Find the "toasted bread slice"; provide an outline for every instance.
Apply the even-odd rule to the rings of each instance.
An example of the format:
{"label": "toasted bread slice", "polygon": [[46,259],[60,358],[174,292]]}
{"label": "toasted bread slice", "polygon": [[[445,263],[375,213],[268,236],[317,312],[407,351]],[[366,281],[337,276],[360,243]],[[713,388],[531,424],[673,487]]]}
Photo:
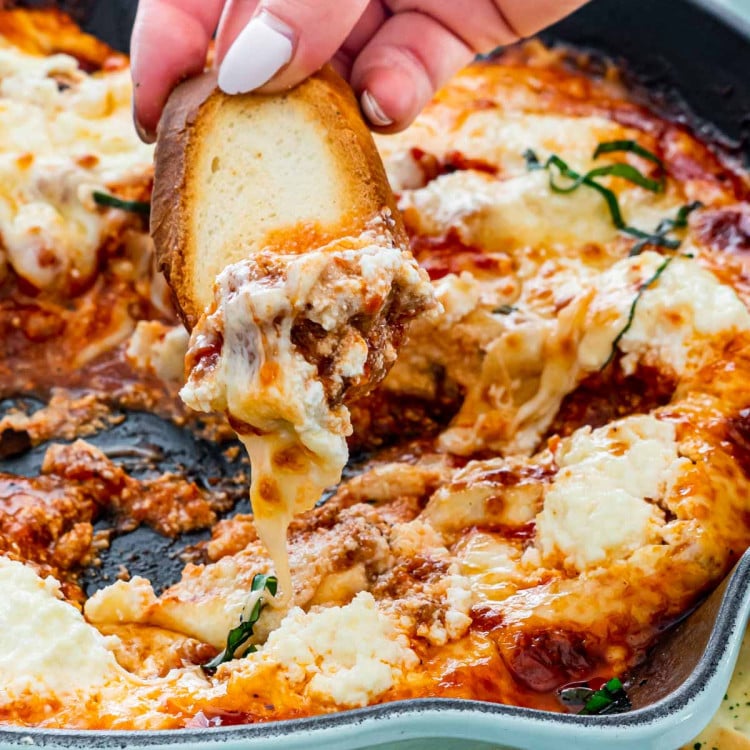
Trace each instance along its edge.
{"label": "toasted bread slice", "polygon": [[152,213],[152,231],[160,263],[176,296],[188,328],[193,326],[212,300],[214,279],[226,266],[246,258],[253,250],[302,251],[343,236],[358,236],[373,217],[390,208],[398,244],[407,245],[380,157],[349,86],[328,67],[289,92],[272,96],[251,94],[229,97],[216,88],[215,77],[207,74],[180,85],[170,98],[159,131]]}

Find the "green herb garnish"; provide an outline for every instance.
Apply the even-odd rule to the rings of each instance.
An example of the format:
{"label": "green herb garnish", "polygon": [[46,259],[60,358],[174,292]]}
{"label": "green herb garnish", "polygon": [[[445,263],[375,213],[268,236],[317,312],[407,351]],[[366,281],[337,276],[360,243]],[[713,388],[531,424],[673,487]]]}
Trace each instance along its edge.
{"label": "green herb garnish", "polygon": [[617,713],[629,710],[631,705],[622,683],[619,678],[613,678],[606,683],[600,690],[594,691],[590,698],[586,702],[583,708],[579,713],[583,715],[610,713]]}
{"label": "green herb garnish", "polygon": [[[672,231],[686,228],[689,215],[695,210],[704,206],[700,201],[695,201],[679,208],[676,215],[673,219],[666,218],[661,221],[655,230],[654,234],[645,236],[631,248],[629,255],[634,256],[639,254],[649,244],[661,245],[673,249],[679,248],[681,241],[667,238],[666,234]],[[668,241],[673,244],[667,244]]]}
{"label": "green herb garnish", "polygon": [[545,167],[539,160],[535,152],[531,149],[527,149],[522,155],[525,160],[527,170],[531,171],[535,170],[544,169]]}
{"label": "green herb garnish", "polygon": [[665,169],[661,159],[653,153],[641,146],[636,141],[630,140],[612,140],[614,141],[603,142],[598,145],[592,157],[597,158],[601,155],[617,152],[629,152],[637,155],[658,165],[661,170]]}
{"label": "green herb garnish", "polygon": [[507,304],[503,304],[493,309],[492,312],[493,314],[508,315],[518,310],[518,308]]}
{"label": "green herb garnish", "polygon": [[611,351],[607,359],[600,369],[603,370],[611,363],[615,356],[620,341],[631,327],[633,323],[637,305],[645,291],[656,282],[673,260],[675,256],[670,256],[663,261],[656,270],[653,275],[641,284],[635,297],[631,305],[626,323],[623,329],[618,333],[613,342]]}
{"label": "green herb garnish", "polygon": [[[594,178],[608,176],[614,176],[622,178],[652,192],[660,192],[663,188],[663,183],[645,176],[636,168],[628,164],[620,163],[595,168],[582,175],[575,172],[561,159],[553,154],[545,165],[548,170],[551,165],[557,167],[562,175],[573,180],[569,185],[563,186],[556,183],[551,177],[550,184],[554,192],[561,193],[567,193],[572,192],[584,184],[595,189],[602,188],[610,192],[607,188],[603,188],[599,183],[594,183]],[[624,227],[625,223],[620,214],[618,205],[616,212],[617,220],[614,213],[613,218],[618,228]]]}
{"label": "green herb garnish", "polygon": [[572,706],[583,705],[578,715],[587,715],[620,713],[631,709],[631,704],[620,678],[612,678],[600,689],[595,691],[589,688],[583,687],[568,688],[560,691],[560,698],[565,703]]}
{"label": "green herb garnish", "polygon": [[[264,604],[262,593],[257,599],[249,615],[246,620],[243,612],[240,617],[240,624],[236,627],[229,631],[225,649],[210,661],[202,666],[202,670],[212,672],[223,663],[233,660],[238,649],[253,636],[254,626],[258,621]],[[273,596],[277,594],[278,580],[275,576],[258,574],[254,577],[251,584],[251,593],[267,591]],[[252,644],[245,653],[252,653],[257,650]]]}
{"label": "green herb garnish", "polygon": [[559,699],[567,706],[573,708],[582,708],[595,691],[591,688],[583,686],[566,688],[559,691]]}
{"label": "green herb garnish", "polygon": [[95,203],[101,206],[120,209],[125,211],[142,214],[147,216],[150,215],[151,205],[147,202],[126,200],[110,194],[99,191],[93,191],[92,196]]}
{"label": "green herb garnish", "polygon": [[[553,192],[564,194],[572,192],[582,185],[589,187],[600,193],[607,203],[612,221],[617,228],[630,234],[647,234],[640,230],[628,226],[623,217],[615,193],[595,180],[594,177],[610,175],[620,176],[653,192],[658,192],[661,188],[661,183],[646,177],[635,168],[625,164],[617,164],[604,167],[596,168],[583,175],[570,168],[568,164],[558,156],[554,154],[549,157],[545,163],[540,162],[536,154],[531,149],[523,153],[528,170],[545,169],[550,172],[549,184]],[[552,168],[556,169],[561,176],[572,181],[567,185],[560,185],[555,179]]]}
{"label": "green herb garnish", "polygon": [[[632,141],[620,140],[600,143],[594,153],[594,159],[602,154],[625,151],[634,153],[658,165],[663,175],[657,180],[646,176],[636,168],[626,163],[618,163],[592,169],[584,174],[577,173],[560,157],[553,153],[543,164],[533,150],[529,149],[522,154],[530,171],[544,169],[550,173],[549,183],[552,191],[561,194],[570,193],[584,185],[597,191],[606,202],[612,222],[620,231],[639,240],[631,249],[630,255],[638,255],[648,244],[672,250],[680,248],[681,240],[667,236],[669,232],[686,227],[689,214],[701,205],[698,201],[681,207],[674,219],[663,219],[654,231],[650,232],[628,225],[622,214],[616,194],[595,179],[606,176],[617,176],[652,192],[662,192],[665,187],[662,161],[654,154]],[[555,170],[557,175],[571,181],[563,185],[555,177]]]}

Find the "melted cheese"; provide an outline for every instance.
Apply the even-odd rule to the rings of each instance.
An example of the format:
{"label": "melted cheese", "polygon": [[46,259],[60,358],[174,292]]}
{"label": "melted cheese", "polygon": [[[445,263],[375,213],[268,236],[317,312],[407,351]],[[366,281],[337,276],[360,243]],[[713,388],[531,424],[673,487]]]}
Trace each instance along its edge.
{"label": "melted cheese", "polygon": [[184,361],[190,336],[183,325],[170,326],[158,321],[139,321],[128,343],[126,355],[134,366],[144,372],[168,381],[181,381],[184,376]]}
{"label": "melted cheese", "polygon": [[[632,643],[646,644],[656,626],[680,616],[697,595],[718,581],[747,540],[747,482],[727,448],[746,425],[736,417],[747,407],[748,313],[721,276],[704,270],[705,259],[675,258],[659,280],[641,294],[612,370],[646,362],[681,379],[677,397],[665,408],[551,441],[549,450],[533,454],[565,395],[606,362],[642,284],[653,275],[664,256],[625,257],[631,243],[614,229],[600,195],[584,188],[566,196],[550,193],[546,174],[527,173],[520,153],[531,146],[542,158],[554,150],[578,170],[589,166],[594,145],[609,138],[635,138],[652,148],[652,130],[634,131],[594,114],[578,117],[595,82],[545,77],[545,57],[527,70],[499,65],[463,74],[443,98],[453,115],[437,123],[423,116],[414,128],[383,143],[389,165],[397,164],[409,226],[440,241],[451,228],[476,249],[473,262],[460,261],[433,285],[444,314],[420,323],[389,385],[390,393],[438,400],[442,374],[464,406],[436,444],[443,454],[390,453],[294,528],[291,541],[296,603],[310,611],[267,603],[252,638],[259,650],[223,665],[208,679],[194,663],[204,657],[173,655],[171,674],[139,680],[119,669],[105,640],[89,623],[136,637],[157,626],[201,640],[202,652],[223,648],[227,634],[254,603],[250,581],[273,567],[248,518],[229,520],[207,548],[210,564],[186,566],[181,581],[158,597],[145,579],[118,582],[87,601],[84,618],[60,599],[57,584],[9,561],[0,562],[0,670],[5,678],[0,699],[22,697],[2,718],[18,724],[123,729],[213,725],[228,710],[258,722],[413,696],[445,694],[554,708],[551,697],[519,686],[518,679],[557,664],[558,645],[615,673],[628,669]],[[366,383],[372,350],[362,332],[347,326],[351,318],[405,284],[417,299],[431,292],[412,265],[379,244],[357,239],[299,256],[257,256],[228,270],[219,282],[217,303],[197,328],[191,343],[218,356],[198,363],[183,393],[195,408],[230,412],[251,453],[256,522],[289,594],[284,531],[291,514],[314,503],[325,485],[338,480],[350,420],[340,400],[348,382]],[[32,282],[50,288],[87,271],[87,257],[104,225],[88,198],[106,162],[119,180],[134,152],[116,137],[123,115],[116,73],[80,80],[70,57],[23,63],[24,75],[14,75],[16,54],[0,77],[0,125],[10,130],[0,153],[20,154],[26,138],[38,144],[40,157],[7,165],[11,189],[30,193],[0,206],[0,229],[11,241],[11,260]],[[613,181],[624,215],[635,225],[650,229],[686,201],[688,188],[672,176],[663,195]],[[185,334],[150,322],[139,326],[128,347],[132,361],[151,374],[171,369]],[[448,161],[450,150],[493,162],[495,177],[467,169],[426,182],[411,146],[419,146]],[[300,318],[317,326],[322,349],[311,357],[291,334]],[[100,166],[68,166],[72,143],[95,144]],[[52,243],[61,265],[55,272],[41,267],[35,247]],[[573,89],[574,109],[556,112],[558,87]],[[727,364],[715,356],[714,339],[732,342]],[[444,451],[496,455],[462,464]],[[332,372],[320,374],[315,357],[332,355]],[[63,92],[50,84],[49,73],[75,84]],[[496,77],[511,82],[496,95],[488,91]]]}
{"label": "melted cheese", "polygon": [[[267,435],[260,437],[242,435],[241,439],[247,450],[251,461],[252,473],[250,496],[256,530],[266,546],[273,561],[283,595],[287,601],[293,589],[288,556],[286,550],[286,534],[288,526],[294,516],[312,508],[326,488],[335,485],[339,480],[348,456],[345,442],[342,438],[333,451],[314,451],[306,448],[292,429],[280,428]],[[291,461],[286,456],[293,456]]]}
{"label": "melted cheese", "polygon": [[545,494],[544,507],[537,517],[536,543],[544,561],[562,559],[563,565],[582,571],[625,556],[642,546],[657,541],[665,515],[654,501],[663,497],[676,474],[690,460],[678,458],[674,426],[651,416],[638,416],[624,419],[601,429],[583,428],[562,444],[556,456],[560,470]]}
{"label": "melted cheese", "polygon": [[[341,393],[347,379],[368,382],[367,362],[370,352],[367,340],[352,322],[360,316],[372,319],[382,314],[393,293],[403,296],[401,303],[415,313],[430,305],[433,291],[411,257],[393,243],[390,233],[379,228],[357,238],[340,240],[322,248],[299,255],[276,255],[266,251],[225,269],[215,283],[215,309],[203,317],[192,332],[191,346],[200,347],[203,340],[221,338],[221,358],[207,370],[195,366],[180,394],[189,407],[204,411],[226,411],[235,421],[252,463],[251,498],[256,527],[274,560],[285,602],[293,590],[286,551],[286,530],[293,516],[311,508],[326,488],[338,482],[348,457],[346,437],[352,431],[348,411],[339,397],[331,397],[331,388]],[[325,376],[293,340],[293,327],[302,319],[320,330],[329,364]],[[390,341],[385,339],[377,355],[391,362],[396,354]]]}
{"label": "melted cheese", "polygon": [[[571,193],[561,194],[550,189],[549,174],[542,170],[527,172],[503,180],[478,171],[466,170],[439,176],[420,189],[403,192],[398,206],[421,233],[442,236],[455,228],[467,244],[480,246],[486,250],[524,248],[531,246],[574,246],[589,243],[612,243],[619,235],[605,202],[596,190],[581,188]],[[673,215],[679,206],[677,196],[667,193],[657,197],[642,189],[614,186],[624,215],[630,223],[646,230],[653,230],[663,217]]]}
{"label": "melted cheese", "polygon": [[[700,353],[693,350],[701,341],[718,334],[750,329],[750,313],[732,288],[719,282],[717,278],[692,258],[675,257],[656,280],[643,291],[635,307],[632,322],[618,343],[618,347],[626,356],[622,365],[626,371],[633,371],[636,362],[646,360],[682,376],[686,371],[691,351],[700,359]],[[638,257],[624,259],[602,274],[597,283],[597,299],[592,303],[587,331],[581,344],[579,358],[583,367],[591,370],[600,368],[609,355],[615,338],[626,327],[631,308],[640,287],[655,275],[666,258],[654,252],[647,252]]]}
{"label": "melted cheese", "polygon": [[6,43],[0,41],[0,236],[11,267],[28,282],[40,289],[61,288],[86,279],[95,271],[98,251],[104,239],[126,216],[120,211],[102,211],[93,202],[92,191],[143,179],[151,172],[152,148],[141,143],[132,126],[130,102],[130,78],[128,70],[90,75],[81,71],[75,58],[61,54],[48,57],[31,56]]}
{"label": "melted cheese", "polygon": [[627,130],[616,123],[601,117],[570,117],[560,114],[537,114],[511,111],[500,114],[496,109],[480,109],[466,114],[453,130],[449,143],[443,127],[436,127],[426,118],[421,118],[405,133],[376,138],[391,182],[395,190],[402,190],[421,186],[424,177],[411,151],[413,144],[418,144],[419,149],[443,160],[450,151],[456,151],[470,159],[479,160],[498,167],[503,175],[513,176],[527,172],[523,152],[532,148],[542,161],[552,153],[563,153],[580,167],[591,164],[591,157],[599,142],[627,137]]}

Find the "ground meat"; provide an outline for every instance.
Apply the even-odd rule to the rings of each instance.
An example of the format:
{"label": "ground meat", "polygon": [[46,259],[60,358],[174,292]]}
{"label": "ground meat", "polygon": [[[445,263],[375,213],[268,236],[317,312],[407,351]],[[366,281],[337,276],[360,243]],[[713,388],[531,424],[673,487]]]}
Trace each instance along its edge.
{"label": "ground meat", "polygon": [[[163,535],[173,537],[185,532],[210,526],[217,520],[211,497],[193,483],[179,476],[165,475],[149,480],[136,480],[107,458],[105,454],[83,441],[79,440],[69,445],[55,445],[48,450],[43,466],[43,472],[74,482],[87,489],[100,505],[117,514],[120,520],[119,525],[121,529],[131,529],[144,522]],[[219,502],[223,507],[227,497],[219,495]]]}

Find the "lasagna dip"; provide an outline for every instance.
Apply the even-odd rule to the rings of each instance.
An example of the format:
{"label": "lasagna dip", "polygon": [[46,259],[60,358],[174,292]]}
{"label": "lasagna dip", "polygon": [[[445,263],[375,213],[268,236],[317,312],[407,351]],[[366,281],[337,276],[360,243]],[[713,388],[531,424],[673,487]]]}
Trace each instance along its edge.
{"label": "lasagna dip", "polygon": [[[280,596],[276,571],[249,513],[229,511],[249,478],[238,458],[231,486],[197,481],[185,470],[136,472],[120,451],[97,447],[97,438],[134,411],[148,411],[235,454],[238,448],[222,415],[198,417],[179,401],[187,339],[153,264],[146,230],[152,155],[131,130],[127,63],[56,15],[5,11],[0,17],[0,316],[2,397],[35,397],[37,407],[6,409],[0,422],[0,449],[4,457],[42,451],[41,469],[32,476],[0,475],[0,722],[12,725],[101,729],[208,727],[290,718],[424,696],[467,698],[555,711],[581,710],[562,699],[566,687],[598,690],[646,658],[656,637],[718,583],[750,543],[750,284],[750,181],[686,127],[658,116],[628,92],[614,69],[594,77],[570,54],[531,43],[461,72],[436,98],[410,130],[378,142],[418,261],[432,283],[440,311],[414,321],[394,367],[376,391],[348,403],[353,429],[348,445],[357,461],[324,502],[292,519],[286,536],[293,586],[289,596]],[[207,539],[189,549],[181,575],[165,589],[127,569],[103,586],[89,583],[108,547],[142,524],[171,539],[203,528]]]}

